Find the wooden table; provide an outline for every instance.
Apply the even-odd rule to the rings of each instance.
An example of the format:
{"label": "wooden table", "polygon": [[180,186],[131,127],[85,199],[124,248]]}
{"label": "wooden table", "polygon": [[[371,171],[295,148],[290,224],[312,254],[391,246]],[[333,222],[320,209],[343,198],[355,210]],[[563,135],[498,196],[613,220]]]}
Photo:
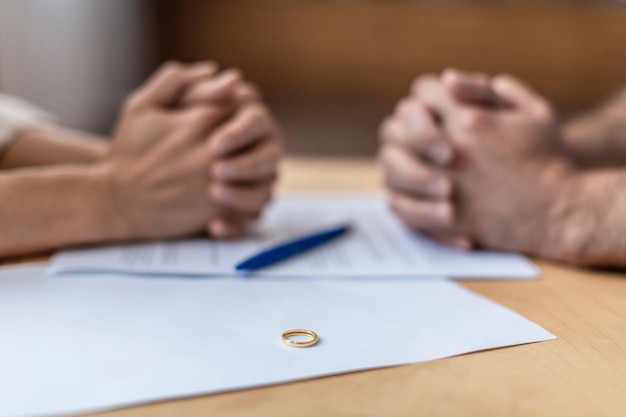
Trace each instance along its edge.
{"label": "wooden table", "polygon": [[[465,286],[519,312],[555,334],[559,340],[474,353],[436,361],[343,375],[256,389],[153,404],[95,414],[99,416],[123,417],[198,416],[390,416],[551,416],[626,416],[626,274],[575,269],[538,261],[544,277],[536,281],[503,281],[465,282]],[[380,182],[374,163],[367,160],[292,159],[285,164],[282,190],[378,189]]]}

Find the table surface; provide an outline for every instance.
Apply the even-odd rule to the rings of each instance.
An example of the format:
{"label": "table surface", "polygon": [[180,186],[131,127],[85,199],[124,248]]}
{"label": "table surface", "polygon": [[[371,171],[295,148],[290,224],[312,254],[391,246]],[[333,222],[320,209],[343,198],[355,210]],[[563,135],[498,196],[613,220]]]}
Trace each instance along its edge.
{"label": "table surface", "polygon": [[[158,403],[100,413],[92,416],[129,417],[152,416],[272,416],[431,416],[626,416],[626,277],[623,273],[576,269],[537,260],[543,275],[539,281],[475,281],[461,282],[467,287],[513,309],[557,335],[557,340],[475,353],[429,362],[354,373],[274,386]],[[299,158],[289,160],[284,164],[280,190],[373,190],[381,188],[378,170],[371,160]]]}

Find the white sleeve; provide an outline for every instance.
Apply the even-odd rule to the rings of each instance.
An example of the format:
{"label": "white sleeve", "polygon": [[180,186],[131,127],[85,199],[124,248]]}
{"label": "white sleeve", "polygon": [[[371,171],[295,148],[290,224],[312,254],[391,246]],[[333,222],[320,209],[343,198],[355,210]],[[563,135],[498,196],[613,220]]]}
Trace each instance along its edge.
{"label": "white sleeve", "polygon": [[10,142],[16,135],[19,131],[23,129],[53,122],[53,117],[48,113],[23,100],[8,95],[0,94],[0,150]]}

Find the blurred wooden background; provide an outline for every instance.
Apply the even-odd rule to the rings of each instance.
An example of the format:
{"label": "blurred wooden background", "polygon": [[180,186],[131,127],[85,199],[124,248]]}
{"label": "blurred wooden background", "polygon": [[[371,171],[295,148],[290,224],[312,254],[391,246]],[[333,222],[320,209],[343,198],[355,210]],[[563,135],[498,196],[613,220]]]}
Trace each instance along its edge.
{"label": "blurred wooden background", "polygon": [[172,58],[185,60],[214,59],[223,65],[242,68],[249,79],[260,85],[286,130],[288,149],[295,154],[372,155],[377,147],[376,130],[380,121],[406,91],[412,78],[423,72],[436,72],[449,66],[492,73],[508,72],[523,78],[554,102],[567,115],[598,102],[626,83],[626,4],[619,1],[455,1],[367,0],[358,1],[304,0],[156,0],[162,59]]}

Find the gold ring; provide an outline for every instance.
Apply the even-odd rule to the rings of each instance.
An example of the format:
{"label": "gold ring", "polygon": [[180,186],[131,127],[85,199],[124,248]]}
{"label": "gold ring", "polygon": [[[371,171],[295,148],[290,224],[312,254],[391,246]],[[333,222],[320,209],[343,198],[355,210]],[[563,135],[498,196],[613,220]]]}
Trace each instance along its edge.
{"label": "gold ring", "polygon": [[[294,329],[286,331],[282,334],[282,339],[283,343],[289,346],[301,348],[308,347],[312,346],[318,343],[319,339],[318,335],[314,331],[303,329]],[[311,339],[304,341],[299,341],[288,339],[292,336],[307,336]]]}

